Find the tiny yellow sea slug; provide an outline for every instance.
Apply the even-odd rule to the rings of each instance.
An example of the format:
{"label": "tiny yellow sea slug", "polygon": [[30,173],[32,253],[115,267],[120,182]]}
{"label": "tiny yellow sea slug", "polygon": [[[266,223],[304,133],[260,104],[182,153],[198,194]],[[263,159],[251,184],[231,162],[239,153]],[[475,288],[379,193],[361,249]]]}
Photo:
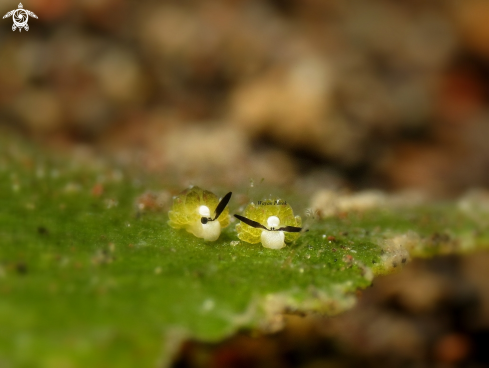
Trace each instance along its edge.
{"label": "tiny yellow sea slug", "polygon": [[293,210],[287,202],[279,199],[267,199],[269,200],[258,201],[256,204],[252,202],[246,208],[244,212],[244,216],[237,215],[233,215],[241,221],[236,227],[237,232],[240,239],[246,242],[254,244],[261,242],[264,247],[272,249],[280,249],[285,247],[285,242],[291,242],[295,240],[300,236],[301,226],[302,222],[300,216],[294,216]]}
{"label": "tiny yellow sea slug", "polygon": [[232,194],[231,192],[227,193],[220,201],[216,195],[209,191],[194,186],[185,190],[173,199],[173,205],[169,212],[169,219],[168,224],[175,229],[179,229],[183,228],[197,237],[202,238],[207,241],[214,241],[218,239],[221,232],[221,229],[229,225],[229,210],[227,206]]}

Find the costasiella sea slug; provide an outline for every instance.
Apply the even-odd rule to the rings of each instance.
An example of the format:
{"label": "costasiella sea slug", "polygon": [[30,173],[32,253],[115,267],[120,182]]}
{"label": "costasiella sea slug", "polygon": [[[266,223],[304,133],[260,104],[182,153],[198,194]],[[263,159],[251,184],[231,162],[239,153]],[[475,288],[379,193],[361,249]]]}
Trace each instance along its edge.
{"label": "costasiella sea slug", "polygon": [[240,240],[253,244],[261,242],[264,247],[272,249],[280,249],[286,246],[285,242],[289,243],[295,241],[300,235],[302,221],[300,216],[295,216],[291,207],[287,202],[279,199],[267,199],[256,203],[252,202],[245,209],[243,215],[234,215],[241,222],[235,226]]}
{"label": "costasiella sea slug", "polygon": [[229,226],[229,210],[227,206],[232,194],[230,191],[219,201],[218,197],[212,192],[194,186],[185,190],[181,193],[173,198],[173,205],[169,212],[169,219],[168,224],[175,229],[179,229],[183,228],[188,232],[207,241],[214,241],[218,239],[222,228]]}

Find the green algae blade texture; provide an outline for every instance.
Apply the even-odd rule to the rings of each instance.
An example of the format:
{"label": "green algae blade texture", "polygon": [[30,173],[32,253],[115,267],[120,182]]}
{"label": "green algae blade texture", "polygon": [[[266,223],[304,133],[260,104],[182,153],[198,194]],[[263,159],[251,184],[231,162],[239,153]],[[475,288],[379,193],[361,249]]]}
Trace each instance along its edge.
{"label": "green algae blade texture", "polygon": [[47,159],[28,149],[12,143],[1,142],[0,160],[0,367],[153,367],[166,365],[182,339],[193,338],[208,341],[217,341],[244,328],[276,329],[280,327],[282,313],[320,312],[331,316],[354,305],[356,290],[370,286],[374,274],[387,272],[402,265],[411,255],[428,255],[484,245],[489,236],[479,217],[473,218],[451,205],[407,209],[403,211],[384,209],[348,214],[310,222],[310,231],[282,250],[272,250],[238,241],[233,223],[223,231],[218,241],[207,243],[185,232],[172,229],[166,223],[168,219],[165,211],[139,211],[136,201],[148,188],[137,178],[105,165],[87,166]]}

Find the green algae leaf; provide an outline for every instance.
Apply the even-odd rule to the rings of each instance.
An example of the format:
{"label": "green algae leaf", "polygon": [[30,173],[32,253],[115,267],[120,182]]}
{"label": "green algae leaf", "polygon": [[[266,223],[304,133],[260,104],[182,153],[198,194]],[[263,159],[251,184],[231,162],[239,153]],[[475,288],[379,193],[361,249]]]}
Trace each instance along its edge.
{"label": "green algae leaf", "polygon": [[[36,152],[15,143],[3,141],[0,146],[0,367],[159,367],[167,365],[183,339],[193,338],[208,341],[217,341],[244,328],[276,329],[281,327],[283,313],[317,312],[332,315],[351,307],[355,302],[355,292],[370,285],[375,274],[387,273],[399,267],[412,256],[425,256],[475,248],[487,244],[489,235],[482,219],[487,213],[474,217],[452,204],[411,207],[402,211],[388,207],[344,214],[310,222],[310,230],[283,250],[272,250],[239,241],[233,223],[223,231],[218,241],[207,243],[184,231],[169,228],[167,211],[145,211],[158,196],[147,195],[137,202],[148,189],[137,175],[124,173],[107,165],[84,165],[43,158]],[[231,202],[231,213],[236,209]]]}

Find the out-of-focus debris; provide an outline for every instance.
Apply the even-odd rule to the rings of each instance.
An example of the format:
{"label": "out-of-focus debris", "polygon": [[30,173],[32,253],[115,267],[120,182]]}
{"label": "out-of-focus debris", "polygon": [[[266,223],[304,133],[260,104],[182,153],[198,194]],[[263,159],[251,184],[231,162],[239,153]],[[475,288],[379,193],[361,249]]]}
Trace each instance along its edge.
{"label": "out-of-focus debris", "polygon": [[489,191],[482,189],[473,189],[469,191],[459,199],[458,204],[459,209],[470,215],[472,213],[475,215],[482,213],[489,213]]}
{"label": "out-of-focus debris", "polygon": [[413,192],[407,192],[396,194],[388,194],[378,190],[369,190],[353,193],[349,193],[333,190],[326,189],[316,192],[312,197],[310,206],[316,213],[316,211],[323,217],[327,217],[349,212],[360,212],[377,208],[403,206],[409,206],[418,204],[425,198],[421,193]]}
{"label": "out-of-focus debris", "polygon": [[169,191],[165,191],[155,192],[149,191],[144,193],[136,199],[136,208],[138,212],[142,212],[161,211],[167,208],[171,203],[171,194]]}

